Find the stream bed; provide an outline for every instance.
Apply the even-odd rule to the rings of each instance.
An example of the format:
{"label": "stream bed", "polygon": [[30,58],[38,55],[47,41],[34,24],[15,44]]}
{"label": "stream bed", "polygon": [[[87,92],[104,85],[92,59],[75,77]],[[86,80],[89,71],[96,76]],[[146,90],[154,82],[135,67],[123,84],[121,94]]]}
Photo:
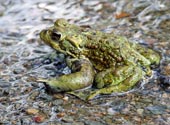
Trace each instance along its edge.
{"label": "stream bed", "polygon": [[[170,0],[85,0],[28,0],[1,0],[0,3],[0,124],[7,125],[30,125],[34,124],[49,125],[135,125],[170,125],[170,34]],[[39,32],[44,29],[52,25],[57,18],[65,18],[71,23],[79,25],[89,26],[95,29],[105,32],[113,32],[125,36],[132,41],[146,45],[159,52],[162,57],[160,64],[160,66],[153,71],[153,76],[141,83],[141,85],[137,86],[134,91],[130,91],[124,94],[120,94],[109,96],[102,95],[98,98],[88,102],[82,100],[71,95],[58,93],[56,94],[49,94],[46,90],[46,88],[43,83],[39,83],[35,81],[36,78],[43,77],[49,78],[52,77],[56,77],[60,75],[70,73],[70,69],[66,65],[64,60],[65,56],[59,53],[53,61],[46,57],[51,53],[55,51],[54,50],[42,42],[39,37]]]}

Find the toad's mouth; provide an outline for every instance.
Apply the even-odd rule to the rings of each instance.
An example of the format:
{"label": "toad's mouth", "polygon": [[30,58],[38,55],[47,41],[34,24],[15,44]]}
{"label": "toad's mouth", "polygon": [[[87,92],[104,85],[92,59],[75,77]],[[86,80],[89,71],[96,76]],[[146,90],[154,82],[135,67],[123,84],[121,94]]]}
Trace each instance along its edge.
{"label": "toad's mouth", "polygon": [[46,35],[48,30],[42,30],[40,33],[40,37],[43,41],[44,39],[44,37],[42,37]]}
{"label": "toad's mouth", "polygon": [[47,44],[49,45],[50,42],[48,36],[48,30],[43,30],[40,32],[40,36],[41,40],[42,40]]}

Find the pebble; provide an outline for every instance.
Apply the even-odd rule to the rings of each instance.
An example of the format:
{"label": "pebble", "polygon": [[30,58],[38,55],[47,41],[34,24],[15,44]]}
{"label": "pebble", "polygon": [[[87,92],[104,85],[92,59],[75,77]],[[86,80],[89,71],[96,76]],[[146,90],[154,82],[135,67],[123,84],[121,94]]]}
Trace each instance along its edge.
{"label": "pebble", "polygon": [[24,72],[24,69],[20,68],[17,68],[13,70],[13,73],[16,74],[20,74]]}
{"label": "pebble", "polygon": [[43,62],[43,64],[51,64],[53,62],[49,59],[45,59]]}
{"label": "pebble", "polygon": [[0,79],[0,88],[7,88],[11,86],[11,83],[6,81],[2,79]]}
{"label": "pebble", "polygon": [[118,112],[112,109],[113,108],[108,108],[107,111],[108,114],[110,115],[114,115]]}
{"label": "pebble", "polygon": [[165,91],[170,93],[170,76],[166,76],[162,75],[160,77],[160,86],[161,86],[164,91],[165,89]]}
{"label": "pebble", "polygon": [[21,56],[26,57],[28,57],[30,54],[30,52],[25,50],[25,51],[22,52]]}
{"label": "pebble", "polygon": [[39,96],[38,97],[38,98],[48,101],[48,102],[53,101],[53,96],[46,94],[48,93],[42,92],[41,92]]}
{"label": "pebble", "polygon": [[45,119],[46,118],[42,115],[37,115],[33,117],[33,121],[37,123],[42,123]]}
{"label": "pebble", "polygon": [[137,109],[137,113],[140,115],[143,115],[144,109]]}
{"label": "pebble", "polygon": [[64,101],[68,101],[69,97],[68,96],[64,96],[63,99]]}
{"label": "pebble", "polygon": [[133,119],[138,122],[140,123],[141,122],[141,118],[136,116],[134,116]]}
{"label": "pebble", "polygon": [[166,106],[149,106],[145,108],[151,112],[151,113],[156,115],[161,114],[163,114],[166,110]]}
{"label": "pebble", "polygon": [[52,104],[56,106],[59,105],[63,104],[64,100],[62,99],[57,99],[53,101]]}
{"label": "pebble", "polygon": [[40,111],[38,109],[32,108],[28,108],[30,109],[26,109],[26,113],[30,115],[34,115],[38,113]]}
{"label": "pebble", "polygon": [[96,121],[85,121],[85,125],[105,125],[103,123]]}
{"label": "pebble", "polygon": [[61,112],[57,114],[57,117],[60,118],[64,117],[66,114],[63,112]]}
{"label": "pebble", "polygon": [[163,67],[163,74],[168,75],[166,76],[170,75],[170,64],[169,64]]}
{"label": "pebble", "polygon": [[69,123],[71,123],[75,120],[73,118],[69,116],[66,116],[62,118],[62,121]]}

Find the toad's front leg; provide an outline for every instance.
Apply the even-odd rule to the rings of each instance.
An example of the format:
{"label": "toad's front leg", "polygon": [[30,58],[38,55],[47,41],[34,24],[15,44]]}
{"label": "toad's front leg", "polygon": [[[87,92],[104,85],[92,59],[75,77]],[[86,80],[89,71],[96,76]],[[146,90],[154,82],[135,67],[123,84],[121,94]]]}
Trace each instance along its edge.
{"label": "toad's front leg", "polygon": [[72,73],[70,74],[63,75],[57,78],[45,79],[40,79],[37,81],[44,82],[57,92],[70,91],[81,89],[86,87],[92,84],[93,83],[94,75],[94,70],[91,63],[88,59],[76,59],[73,61],[69,61],[72,63],[70,64],[69,64],[72,71]]}

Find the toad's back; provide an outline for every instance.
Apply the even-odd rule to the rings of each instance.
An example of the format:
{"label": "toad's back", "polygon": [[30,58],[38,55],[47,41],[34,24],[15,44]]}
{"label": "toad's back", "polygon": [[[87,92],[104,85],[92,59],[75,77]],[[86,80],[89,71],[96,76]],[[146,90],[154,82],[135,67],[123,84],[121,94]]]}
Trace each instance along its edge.
{"label": "toad's back", "polygon": [[148,60],[142,55],[135,50],[135,48],[132,48],[131,45],[133,43],[129,43],[127,39],[124,37],[120,36],[116,36],[113,34],[107,34],[103,33],[99,35],[100,32],[99,31],[98,35],[86,35],[84,36],[88,38],[83,40],[87,41],[82,43],[86,43],[84,45],[84,50],[82,51],[82,55],[84,55],[88,58],[89,58],[92,63],[96,69],[100,71],[107,68],[116,67],[130,63],[131,64],[136,65],[137,63],[141,63],[142,65],[146,65],[146,66],[150,65],[150,61]]}

